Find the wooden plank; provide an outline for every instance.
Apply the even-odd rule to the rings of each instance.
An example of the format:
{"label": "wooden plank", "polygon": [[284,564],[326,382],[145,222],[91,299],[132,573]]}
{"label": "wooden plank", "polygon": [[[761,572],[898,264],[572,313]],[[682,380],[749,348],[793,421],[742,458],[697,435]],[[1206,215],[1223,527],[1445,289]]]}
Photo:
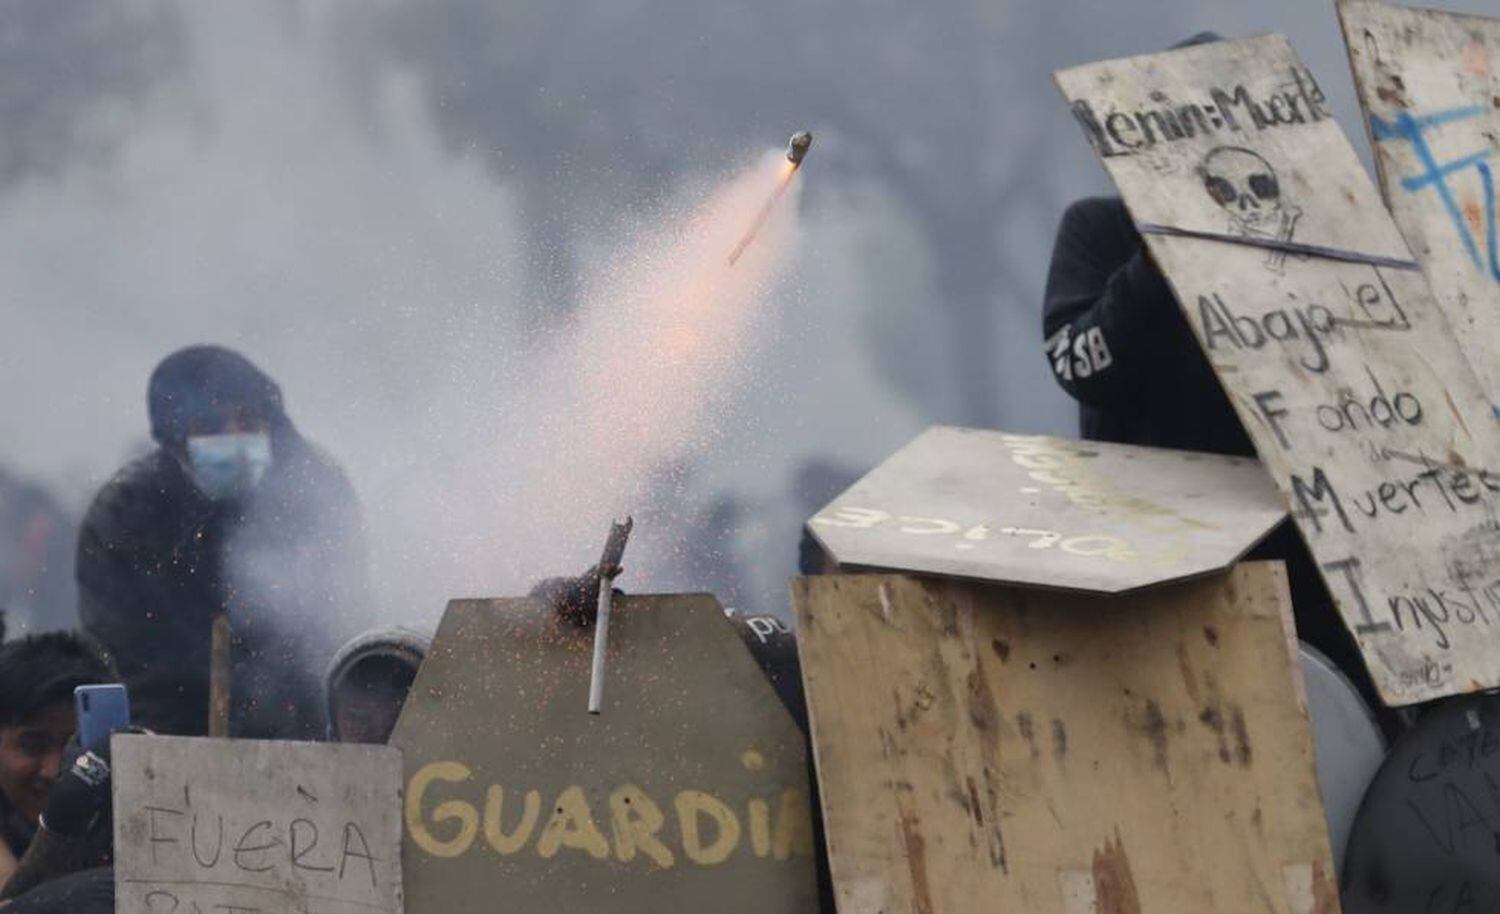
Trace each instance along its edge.
{"label": "wooden plank", "polygon": [[820,783],[830,862],[841,914],[910,914],[1156,912],[1335,912],[1337,899],[1305,708],[1296,677],[1288,599],[1281,565],[1254,563],[1220,576],[1123,597],[1041,592],[956,581],[888,576],[829,576],[794,580],[793,599]]}
{"label": "wooden plank", "polygon": [[496,905],[533,914],[572,912],[804,912],[816,907],[805,740],[712,596],[629,596],[618,599],[612,611],[604,708],[597,716],[586,711],[593,630],[560,625],[546,606],[533,600],[462,600],[450,604],[391,741],[406,752],[406,888],[413,909],[460,914],[493,911]]}
{"label": "wooden plank", "polygon": [[399,914],[403,909],[401,874],[400,753],[390,747],[131,735],[116,735],[112,741],[116,910],[124,914],[186,914],[190,912],[325,912],[329,914]]}
{"label": "wooden plank", "polygon": [[[1149,234],[1145,238],[1278,487],[1282,491],[1386,702],[1401,705],[1500,685],[1500,522],[1500,442],[1490,408],[1419,271],[1318,257],[1284,256],[1241,243]],[[1365,256],[1409,258],[1409,252],[1309,74],[1282,37],[1266,36],[1061,71],[1057,77],[1138,224],[1156,224],[1264,241],[1281,237]]]}
{"label": "wooden plank", "polygon": [[808,528],[841,567],[912,571],[991,581],[1101,592],[1119,592],[1224,570],[1285,518],[1285,507],[1265,471],[1251,459],[942,426],[928,429],[810,519]]}
{"label": "wooden plank", "polygon": [[1500,342],[1493,329],[1500,324],[1500,245],[1495,234],[1498,215],[1496,171],[1500,171],[1500,20],[1360,1],[1339,3],[1339,13],[1383,191],[1396,222],[1425,271],[1437,299],[1492,403],[1500,403]]}

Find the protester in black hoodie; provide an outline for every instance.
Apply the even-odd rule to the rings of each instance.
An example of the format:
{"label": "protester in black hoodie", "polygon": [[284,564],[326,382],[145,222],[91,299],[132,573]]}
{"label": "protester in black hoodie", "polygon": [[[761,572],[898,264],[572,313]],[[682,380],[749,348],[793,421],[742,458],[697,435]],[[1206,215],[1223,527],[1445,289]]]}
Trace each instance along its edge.
{"label": "protester in black hoodie", "polygon": [[366,561],[356,496],[341,469],[300,435],[285,412],[278,385],[241,355],[223,348],[198,345],[172,354],[155,369],[149,382],[148,405],[155,450],[125,466],[98,494],[82,526],[77,559],[81,622],[113,655],[130,690],[136,722],[159,732],[200,736],[207,730],[211,625],[216,614],[227,613],[234,633],[231,734],[242,737],[319,739],[324,733],[323,693],[317,673],[369,602]]}

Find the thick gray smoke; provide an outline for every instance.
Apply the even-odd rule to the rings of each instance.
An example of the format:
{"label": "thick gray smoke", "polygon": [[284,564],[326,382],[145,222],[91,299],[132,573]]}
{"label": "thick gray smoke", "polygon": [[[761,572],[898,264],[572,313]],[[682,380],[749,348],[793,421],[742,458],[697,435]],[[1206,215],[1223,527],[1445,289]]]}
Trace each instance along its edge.
{"label": "thick gray smoke", "polygon": [[[0,75],[0,319],[6,329],[0,372],[4,466],[45,486],[74,515],[125,457],[145,445],[144,384],[152,365],[174,347],[207,340],[241,348],[281,381],[297,424],[348,467],[370,515],[375,572],[390,619],[428,621],[460,590],[516,591],[531,577],[580,569],[594,557],[604,517],[561,530],[554,508],[578,499],[527,477],[552,448],[597,446],[586,434],[535,433],[562,336],[586,319],[613,258],[665,232],[792,129],[815,130],[791,272],[761,291],[756,307],[780,322],[708,408],[715,430],[700,446],[663,451],[635,508],[642,522],[625,587],[716,590],[728,603],[782,612],[801,520],[840,485],[934,421],[1067,433],[1072,405],[1054,389],[1039,350],[1040,297],[1055,220],[1070,198],[1109,189],[1049,79],[1055,67],[1156,49],[1197,30],[1287,32],[1359,135],[1333,12],[1325,4],[1180,0],[947,0],[934,4],[741,0],[725,3],[510,0],[296,0],[251,4],[22,0],[7,16]],[[1482,13],[1489,0],[1467,0],[1448,6]],[[516,495],[497,499],[497,477]]]}

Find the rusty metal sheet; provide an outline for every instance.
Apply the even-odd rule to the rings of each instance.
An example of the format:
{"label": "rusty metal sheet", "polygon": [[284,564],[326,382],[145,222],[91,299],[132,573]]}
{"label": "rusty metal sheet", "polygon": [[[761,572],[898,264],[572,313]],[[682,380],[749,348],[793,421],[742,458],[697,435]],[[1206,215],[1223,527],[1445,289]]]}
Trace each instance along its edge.
{"label": "rusty metal sheet", "polygon": [[112,738],[116,910],[124,914],[188,914],[192,912],[252,912],[298,914],[401,914],[403,907],[401,876],[400,753],[390,747],[120,734]]}
{"label": "rusty metal sheet", "polygon": [[618,600],[612,611],[603,713],[586,712],[593,631],[561,626],[543,604],[529,600],[458,600],[450,604],[391,741],[406,753],[406,888],[412,909],[461,914],[493,911],[496,906],[539,914],[554,912],[697,914],[701,912],[807,912],[816,906],[805,739],[711,595],[630,596]]}
{"label": "rusty metal sheet", "polygon": [[1286,517],[1281,499],[1262,468],[1250,459],[942,426],[929,428],[810,519],[808,528],[841,567],[889,569],[1093,592],[1120,592],[1218,571],[1233,563]]}
{"label": "rusty metal sheet", "polygon": [[[1090,65],[1058,73],[1058,82],[1137,222],[1219,233],[1221,240],[1148,233],[1144,237],[1270,474],[1282,492],[1385,702],[1398,706],[1500,685],[1500,425],[1448,322],[1312,76],[1282,37],[1272,35]],[[1345,259],[1266,249],[1264,244],[1290,241],[1340,250]]]}

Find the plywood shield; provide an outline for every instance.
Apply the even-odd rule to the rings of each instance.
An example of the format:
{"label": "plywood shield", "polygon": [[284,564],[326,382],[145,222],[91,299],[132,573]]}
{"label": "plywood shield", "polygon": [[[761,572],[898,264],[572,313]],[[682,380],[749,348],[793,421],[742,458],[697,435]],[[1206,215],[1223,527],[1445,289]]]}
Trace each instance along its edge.
{"label": "plywood shield", "polygon": [[406,885],[413,909],[462,914],[503,908],[531,912],[804,912],[816,906],[805,740],[712,596],[626,596],[616,602],[612,616],[603,714],[586,713],[592,632],[560,625],[539,601],[473,600],[451,602],[391,741],[406,752]]}
{"label": "plywood shield", "polygon": [[929,914],[1133,912],[1261,912],[1334,914],[1337,892],[1314,771],[1313,748],[1295,667],[1288,599],[1281,565],[1251,563],[1223,575],[1124,597],[1039,592],[954,581],[890,576],[836,576],[797,579],[793,591],[833,879],[841,914]]}
{"label": "plywood shield", "polygon": [[1119,592],[1218,571],[1233,563],[1286,516],[1282,501],[1263,468],[1249,459],[952,427],[932,427],[892,456],[811,519],[808,528],[841,567],[911,571],[1001,582],[1101,592]]}
{"label": "plywood shield", "polygon": [[1397,224],[1423,266],[1433,290],[1492,403],[1500,403],[1500,343],[1494,331],[1500,324],[1500,245],[1497,241],[1497,181],[1500,159],[1500,20],[1345,0],[1338,7],[1383,190]]}
{"label": "plywood shield", "polygon": [[356,914],[403,911],[401,876],[400,753],[390,747],[131,735],[116,735],[112,741],[116,910],[124,914],[185,914],[198,911]]}
{"label": "plywood shield", "polygon": [[1082,67],[1057,74],[1059,83],[1118,187],[1265,464],[1287,501],[1384,699],[1394,705],[1500,686],[1500,428],[1439,307],[1314,80],[1281,36],[1267,36]]}

